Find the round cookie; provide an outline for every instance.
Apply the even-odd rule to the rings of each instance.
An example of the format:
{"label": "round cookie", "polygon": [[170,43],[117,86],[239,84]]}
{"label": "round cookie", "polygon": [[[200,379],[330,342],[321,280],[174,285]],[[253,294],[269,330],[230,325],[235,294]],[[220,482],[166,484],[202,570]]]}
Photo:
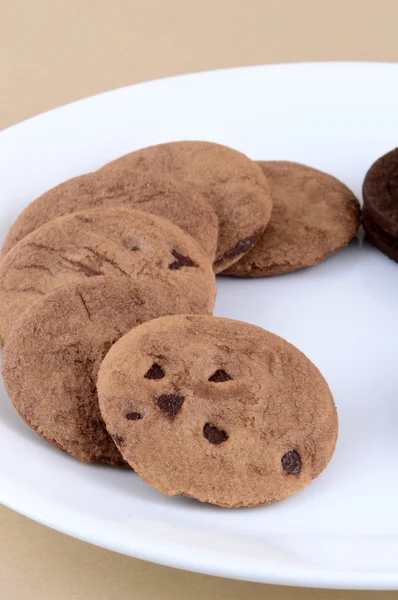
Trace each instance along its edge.
{"label": "round cookie", "polygon": [[398,238],[398,148],[395,149],[380,157],[369,169],[365,177],[363,185],[363,196],[364,206],[369,216],[375,224],[389,236],[394,238]]}
{"label": "round cookie", "polygon": [[228,319],[205,316],[182,315],[160,318],[143,324],[122,337],[112,348],[101,365],[97,385],[100,409],[108,430],[114,437],[125,460],[150,484],[167,495],[182,494],[226,507],[254,506],[281,500],[309,484],[327,465],[334,451],[338,429],[337,413],[328,385],[316,367],[300,351],[283,339],[256,326]]}
{"label": "round cookie", "polygon": [[398,239],[391,236],[384,232],[370,216],[366,209],[363,212],[363,226],[368,237],[375,246],[388,257],[398,263]]}
{"label": "round cookie", "polygon": [[218,215],[218,243],[214,269],[217,274],[235,262],[254,245],[266,226],[270,218],[272,203],[266,179],[257,165],[244,155],[230,148],[209,142],[195,141],[182,141],[153,146],[139,150],[124,156],[104,166],[102,170],[128,170],[129,172],[148,171],[158,174],[168,173],[180,181],[185,181],[201,192],[212,205]]}
{"label": "round cookie", "polygon": [[217,245],[218,221],[214,210],[198,191],[186,184],[174,180],[166,174],[159,175],[141,172],[132,174],[127,171],[119,172],[109,170],[86,174],[66,181],[45,193],[30,204],[19,216],[9,231],[2,250],[2,254],[6,253],[19,241],[28,234],[50,220],[71,213],[93,208],[123,206],[129,208],[142,210],[169,219],[199,242],[212,262],[214,259]]}
{"label": "round cookie", "polygon": [[25,237],[0,260],[0,336],[4,342],[17,317],[36,300],[61,285],[103,275],[132,279],[155,280],[164,287],[162,292],[176,298],[184,297],[186,312],[199,313],[212,313],[216,291],[212,265],[204,251],[195,240],[169,221],[148,213],[119,207],[117,208],[95,209],[58,218],[45,224]]}
{"label": "round cookie", "polygon": [[8,337],[3,350],[2,368],[5,386],[17,410],[24,420],[43,437],[51,443],[83,461],[90,462],[94,461],[120,465],[124,462],[114,443],[106,431],[98,406],[96,387],[97,374],[102,360],[113,343],[122,335],[143,321],[165,314],[172,314],[185,309],[186,303],[183,297],[174,298],[163,293],[162,285],[155,281],[147,282],[118,278],[98,277],[60,287],[36,302],[23,314]]}
{"label": "round cookie", "polygon": [[261,277],[291,272],[317,264],[349,243],[356,234],[360,224],[360,206],[358,201],[350,190],[340,181],[328,174],[301,164],[284,161],[258,162],[269,182],[273,203],[273,208],[270,222],[255,247],[223,274],[241,277]]}

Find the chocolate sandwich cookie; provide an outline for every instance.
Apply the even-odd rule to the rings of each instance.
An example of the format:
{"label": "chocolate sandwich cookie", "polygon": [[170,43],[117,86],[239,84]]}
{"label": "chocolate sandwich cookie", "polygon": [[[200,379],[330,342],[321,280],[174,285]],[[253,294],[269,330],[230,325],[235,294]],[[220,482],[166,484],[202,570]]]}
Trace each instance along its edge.
{"label": "chocolate sandwich cookie", "polygon": [[328,464],[334,451],[338,430],[337,412],[329,387],[319,371],[304,354],[283,339],[254,325],[223,318],[181,315],[156,319],[139,326],[121,338],[108,353],[100,368],[97,385],[100,409],[107,428],[125,459],[148,483],[167,495],[181,494],[226,507],[254,506],[281,500],[308,485]]}
{"label": "chocolate sandwich cookie", "polygon": [[212,265],[204,251],[195,240],[171,222],[149,213],[119,207],[88,210],[82,213],[77,212],[48,222],[26,236],[0,260],[0,336],[4,342],[16,318],[37,299],[50,292],[58,286],[104,275],[128,279],[155,280],[162,285],[162,292],[176,298],[183,298],[186,313],[211,313],[214,305],[216,290]]}
{"label": "chocolate sandwich cookie", "polygon": [[214,210],[198,190],[181,181],[177,181],[164,173],[157,175],[149,172],[113,171],[109,170],[84,175],[68,180],[43,194],[28,206],[19,216],[9,231],[2,250],[3,255],[25,236],[45,223],[55,218],[75,212],[93,208],[111,208],[117,206],[142,210],[166,218],[176,224],[200,243],[212,262],[214,259],[217,245],[218,221]]}
{"label": "chocolate sandwich cookie", "polygon": [[273,208],[270,222],[254,248],[222,274],[240,277],[259,277],[275,275],[294,271],[317,264],[349,243],[356,234],[360,224],[360,205],[352,192],[340,181],[328,174],[298,163],[283,161],[258,162],[268,180],[273,200]]}
{"label": "chocolate sandwich cookie", "polygon": [[364,207],[367,211],[368,223],[370,218],[380,229],[384,233],[393,238],[398,238],[398,147],[376,160],[376,161],[369,169],[365,177],[363,185],[363,195]]}
{"label": "chocolate sandwich cookie", "polygon": [[173,297],[165,293],[161,283],[154,281],[132,281],[126,278],[93,277],[80,282],[59,287],[32,305],[21,317],[8,337],[3,351],[2,368],[5,385],[14,406],[26,422],[46,440],[81,460],[88,462],[92,461],[120,465],[124,462],[116,446],[106,431],[98,406],[96,387],[98,369],[102,360],[114,342],[132,328],[146,320],[165,314],[177,312],[186,306],[183,297]]}
{"label": "chocolate sandwich cookie", "polygon": [[214,267],[215,273],[220,272],[235,262],[254,245],[264,230],[270,218],[272,203],[266,179],[258,166],[246,156],[230,148],[209,142],[195,141],[182,141],[148,147],[123,156],[104,166],[103,170],[126,170],[130,173],[141,171],[162,175],[166,173],[179,181],[184,181],[202,194],[213,207],[218,217],[218,244]]}
{"label": "chocolate sandwich cookie", "polygon": [[377,248],[387,256],[396,262],[398,262],[398,239],[391,236],[384,232],[370,216],[368,212],[364,209],[363,214],[363,225],[368,238]]}

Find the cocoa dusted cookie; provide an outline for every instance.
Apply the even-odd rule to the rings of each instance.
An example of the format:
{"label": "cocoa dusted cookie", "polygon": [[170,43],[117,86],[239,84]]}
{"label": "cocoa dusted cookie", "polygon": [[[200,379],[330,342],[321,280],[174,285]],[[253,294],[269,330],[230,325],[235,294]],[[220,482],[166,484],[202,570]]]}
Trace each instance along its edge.
{"label": "cocoa dusted cookie", "polygon": [[372,243],[391,259],[398,262],[398,147],[378,159],[370,168],[365,177],[363,185],[363,194],[364,206],[363,223],[367,234]]}
{"label": "cocoa dusted cookie", "polygon": [[326,382],[318,370],[305,355],[285,340],[254,325],[223,318],[181,315],[156,319],[139,326],[120,339],[112,348],[101,365],[97,385],[100,409],[107,427],[126,461],[150,484],[167,495],[183,494],[197,499],[228,507],[254,506],[281,500],[308,485],[328,464],[334,451],[338,430],[337,414],[333,398]]}
{"label": "cocoa dusted cookie", "polygon": [[298,163],[283,161],[258,162],[269,182],[273,203],[273,207],[271,219],[265,231],[254,248],[223,273],[239,277],[260,277],[291,272],[317,264],[349,243],[355,236],[360,224],[360,205],[352,192],[340,181],[328,174]]}
{"label": "cocoa dusted cookie", "polygon": [[105,275],[133,279],[154,280],[163,286],[163,292],[175,298],[183,297],[187,313],[212,313],[216,291],[212,265],[204,251],[195,240],[169,221],[148,213],[119,207],[117,208],[95,209],[54,219],[27,235],[0,260],[0,336],[4,342],[16,318],[36,300],[60,285]]}
{"label": "cocoa dusted cookie", "polygon": [[29,233],[52,219],[75,212],[93,208],[122,206],[142,210],[169,219],[199,242],[212,262],[214,258],[217,245],[218,221],[214,210],[200,192],[188,185],[173,179],[165,173],[161,175],[141,172],[133,173],[127,171],[119,172],[109,170],[86,174],[66,181],[46,192],[30,204],[19,216],[9,231],[2,250],[3,255],[7,252],[19,241]]}
{"label": "cocoa dusted cookie", "polygon": [[3,351],[2,368],[5,385],[9,395],[17,410],[24,420],[46,440],[81,460],[89,462],[93,461],[121,465],[124,461],[107,432],[100,414],[96,390],[97,373],[102,360],[114,342],[132,328],[146,320],[163,315],[185,310],[186,304],[184,297],[173,297],[165,293],[161,282],[135,281],[120,278],[97,277],[60,287],[36,302],[23,314],[8,337]]}
{"label": "cocoa dusted cookie", "polygon": [[103,170],[126,170],[130,173],[142,171],[158,174],[168,174],[180,181],[184,181],[200,192],[211,203],[217,214],[219,227],[217,254],[214,263],[215,273],[220,272],[235,262],[254,245],[266,226],[270,218],[272,203],[266,179],[258,166],[244,155],[230,148],[209,142],[195,141],[182,141],[148,147],[124,156],[106,165]]}

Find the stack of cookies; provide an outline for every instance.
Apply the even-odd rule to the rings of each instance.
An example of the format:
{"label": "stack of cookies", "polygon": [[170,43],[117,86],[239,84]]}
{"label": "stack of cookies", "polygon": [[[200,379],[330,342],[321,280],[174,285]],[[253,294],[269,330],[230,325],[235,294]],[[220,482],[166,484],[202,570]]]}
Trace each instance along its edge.
{"label": "stack of cookies", "polygon": [[0,339],[4,347],[2,369],[7,390],[18,412],[45,440],[83,461],[133,467],[147,482],[168,495],[182,494],[223,506],[254,506],[283,499],[306,485],[326,467],[334,451],[337,435],[337,414],[329,387],[315,366],[288,342],[255,326],[212,316],[216,293],[215,274],[249,277],[276,275],[314,265],[348,243],[359,229],[360,204],[346,186],[331,176],[300,164],[278,161],[256,163],[233,149],[207,142],[175,142],[139,150],[111,162],[98,171],[66,181],[32,202],[12,225],[3,247],[0,265]]}
{"label": "stack of cookies", "polygon": [[364,203],[363,220],[365,230],[372,243],[391,259],[398,262],[398,147],[381,157],[371,166],[366,175],[363,186],[363,199]]}

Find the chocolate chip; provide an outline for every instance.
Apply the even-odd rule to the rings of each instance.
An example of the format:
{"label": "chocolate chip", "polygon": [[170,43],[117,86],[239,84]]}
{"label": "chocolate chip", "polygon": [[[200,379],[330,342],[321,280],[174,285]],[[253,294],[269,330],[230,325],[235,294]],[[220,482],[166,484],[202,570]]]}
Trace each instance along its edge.
{"label": "chocolate chip", "polygon": [[232,378],[226,371],[222,369],[217,369],[209,379],[208,381],[215,382],[224,382],[230,380],[232,380]]}
{"label": "chocolate chip", "polygon": [[124,438],[117,434],[112,434],[111,436],[114,441],[116,445],[120,446],[124,441]]}
{"label": "chocolate chip", "polygon": [[153,379],[157,380],[162,379],[165,375],[165,374],[162,368],[159,364],[155,363],[154,363],[147,372],[144,377],[148,379]]}
{"label": "chocolate chip", "polygon": [[128,411],[125,415],[125,418],[128,420],[135,421],[139,420],[143,418],[143,416],[141,413],[133,411],[129,412]]}
{"label": "chocolate chip", "polygon": [[176,416],[180,410],[185,399],[184,397],[177,394],[163,394],[156,398],[157,405],[160,409],[169,419],[173,420]]}
{"label": "chocolate chip", "polygon": [[217,427],[209,423],[206,423],[203,428],[203,434],[206,439],[211,443],[216,445],[220,444],[224,442],[228,439],[228,434],[223,430],[218,429]]}
{"label": "chocolate chip", "polygon": [[177,270],[183,267],[197,267],[197,264],[191,259],[181,254],[177,251],[173,249],[172,254],[176,260],[167,267],[171,270]]}
{"label": "chocolate chip", "polygon": [[245,253],[253,246],[258,239],[262,232],[262,230],[259,230],[250,236],[241,240],[232,248],[228,251],[220,258],[215,261],[214,264],[217,265],[221,264],[224,260],[230,259]]}
{"label": "chocolate chip", "polygon": [[75,219],[80,222],[87,224],[92,222],[92,219],[83,215],[75,215]]}
{"label": "chocolate chip", "polygon": [[287,474],[298,474],[301,470],[301,460],[299,455],[297,451],[291,450],[284,455],[281,460],[283,468]]}
{"label": "chocolate chip", "polygon": [[131,251],[135,252],[140,250],[139,246],[137,245],[136,241],[133,237],[127,236],[122,241],[123,245]]}

